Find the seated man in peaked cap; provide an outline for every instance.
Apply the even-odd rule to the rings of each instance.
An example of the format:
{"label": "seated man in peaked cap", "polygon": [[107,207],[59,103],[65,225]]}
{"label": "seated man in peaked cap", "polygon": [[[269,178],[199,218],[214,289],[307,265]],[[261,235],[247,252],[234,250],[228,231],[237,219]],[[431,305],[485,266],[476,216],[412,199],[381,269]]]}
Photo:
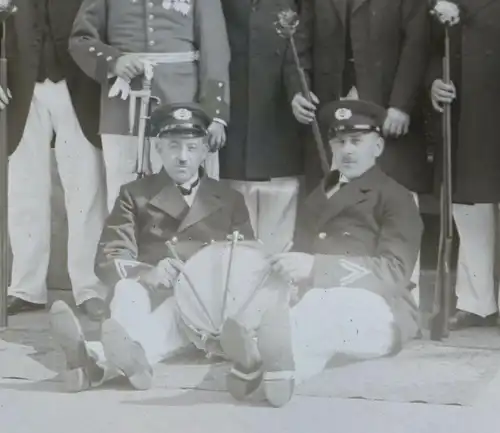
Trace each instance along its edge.
{"label": "seated man in peaked cap", "polygon": [[274,269],[299,287],[298,302],[291,308],[287,305],[269,309],[264,316],[255,340],[249,332],[236,322],[226,323],[226,346],[239,347],[233,352],[240,354],[228,378],[228,390],[237,398],[242,398],[263,382],[266,396],[272,406],[282,406],[291,399],[295,385],[321,372],[335,354],[344,354],[365,359],[379,357],[397,353],[406,341],[418,334],[418,311],[408,288],[412,272],[418,255],[423,227],[419,213],[410,192],[383,173],[377,166],[377,159],[383,151],[384,141],[380,131],[385,117],[385,109],[364,101],[344,100],[324,106],[320,119],[327,128],[329,141],[337,170],[331,172],[304,203],[296,231],[296,252],[275,255],[270,261]]}
{"label": "seated man in peaked cap", "polygon": [[[103,323],[101,342],[85,342],[80,324],[70,308],[60,300],[51,307],[51,324],[54,337],[65,353],[67,362],[65,381],[68,391],[79,391],[92,387],[120,374],[126,375],[135,389],[148,389],[152,383],[152,366],[188,345],[190,341],[181,324],[171,288],[178,275],[179,264],[168,247],[169,242],[174,245],[179,259],[186,260],[205,245],[213,241],[224,241],[230,233],[236,230],[246,238],[254,238],[244,200],[240,194],[205,175],[200,167],[209,153],[208,136],[209,117],[196,104],[176,104],[158,108],[151,116],[150,133],[163,162],[163,170],[156,174],[124,185],[103,230],[96,257],[96,274],[109,287],[112,294],[110,305],[111,317]],[[151,304],[158,292],[163,292],[162,302],[157,306]]]}

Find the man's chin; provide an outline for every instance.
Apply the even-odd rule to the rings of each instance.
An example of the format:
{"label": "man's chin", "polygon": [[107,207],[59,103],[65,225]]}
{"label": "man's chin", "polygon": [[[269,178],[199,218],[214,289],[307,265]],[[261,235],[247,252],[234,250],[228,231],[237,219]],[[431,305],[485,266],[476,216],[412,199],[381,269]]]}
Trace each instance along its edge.
{"label": "man's chin", "polygon": [[177,169],[173,172],[169,174],[172,179],[178,184],[182,184],[189,181],[194,175],[195,174],[191,173],[188,169]]}

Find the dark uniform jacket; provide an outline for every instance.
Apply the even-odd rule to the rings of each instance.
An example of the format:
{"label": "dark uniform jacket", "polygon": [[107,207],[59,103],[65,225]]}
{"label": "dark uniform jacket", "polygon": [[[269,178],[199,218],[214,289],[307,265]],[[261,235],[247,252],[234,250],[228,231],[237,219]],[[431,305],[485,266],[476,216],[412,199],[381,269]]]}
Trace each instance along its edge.
{"label": "dark uniform jacket", "polygon": [[[108,98],[108,92],[115,79],[109,74],[114,72],[114,65],[120,56],[127,53],[169,54],[194,52],[199,51],[199,61],[162,64],[155,65],[151,94],[160,99],[161,104],[199,102],[210,116],[228,122],[229,101],[228,68],[230,55],[225,24],[220,0],[84,0],[75,21],[70,43],[70,51],[76,62],[86,74],[102,84],[102,111],[100,133],[128,135],[128,101],[123,101],[120,97]],[[142,77],[137,77],[131,83],[133,90],[142,88]]]}
{"label": "dark uniform jacket", "polygon": [[418,312],[408,288],[411,276],[418,256],[423,226],[418,210],[410,192],[383,173],[378,167],[374,167],[360,177],[349,182],[327,200],[323,186],[338,181],[339,173],[334,171],[307,199],[299,217],[296,238],[296,245],[299,250],[315,255],[311,287],[323,288],[343,286],[368,289],[383,296],[391,307],[404,340],[416,336]]}
{"label": "dark uniform jacket", "polygon": [[231,101],[227,145],[219,152],[221,178],[252,181],[265,180],[275,177],[297,176],[303,174],[303,141],[300,136],[301,128],[293,116],[287,93],[294,93],[299,90],[295,69],[287,41],[278,35],[275,28],[278,13],[287,7],[297,11],[299,0],[270,0],[254,2],[247,0],[222,0],[231,51],[230,74]]}
{"label": "dark uniform jacket", "polygon": [[223,241],[236,229],[247,239],[253,239],[253,234],[246,206],[242,196],[228,187],[208,177],[202,177],[193,205],[189,207],[178,189],[164,170],[159,173],[128,184],[122,187],[114,208],[107,220],[98,247],[95,270],[98,277],[112,289],[121,278],[135,278],[144,270],[150,268],[166,257],[172,257],[166,245],[167,240],[176,243],[175,247],[181,259],[185,260],[211,241]]}
{"label": "dark uniform jacket", "polygon": [[[451,78],[457,90],[457,99],[452,105],[452,134],[453,200],[458,203],[500,203],[500,150],[498,134],[498,113],[500,109],[500,23],[500,2],[488,0],[462,0],[454,2],[460,6],[460,24],[450,29],[451,55]],[[433,50],[429,69],[426,93],[430,95],[431,85],[435,79],[443,77],[442,64],[444,49],[444,32],[440,24],[433,22],[432,29],[433,38],[432,45]],[[441,114],[431,110],[434,127],[432,131],[438,154],[442,146]],[[437,167],[441,167],[440,161]]]}
{"label": "dark uniform jacket", "polygon": [[[347,2],[352,4],[350,24],[351,45],[356,75],[356,86],[360,99],[371,101],[386,108],[394,107],[412,115],[410,133],[393,143],[391,138],[379,162],[385,172],[411,190],[424,192],[429,186],[426,162],[426,149],[422,138],[423,128],[416,112],[418,97],[423,87],[428,55],[429,37],[427,0],[304,0],[301,15],[302,22],[297,41],[303,64],[311,80],[312,89],[323,105],[342,96],[342,81],[346,56]],[[307,173],[314,185],[322,179],[317,152],[314,146],[307,146],[310,151]]]}
{"label": "dark uniform jacket", "polygon": [[[15,14],[8,18],[6,26],[6,46],[8,65],[8,86],[13,96],[8,109],[8,142],[10,154],[16,149],[22,137],[29,112],[35,86],[38,76],[41,53],[43,24],[45,18],[41,12],[42,8],[37,7],[43,0],[13,0],[18,9]],[[68,42],[74,18],[81,4],[81,0],[48,0],[48,13],[54,41],[56,57],[63,76],[66,81],[75,111],[84,134],[89,141],[96,146],[100,146],[100,140],[97,134],[99,117],[99,86],[84,74],[80,70],[70,57],[68,50]]]}

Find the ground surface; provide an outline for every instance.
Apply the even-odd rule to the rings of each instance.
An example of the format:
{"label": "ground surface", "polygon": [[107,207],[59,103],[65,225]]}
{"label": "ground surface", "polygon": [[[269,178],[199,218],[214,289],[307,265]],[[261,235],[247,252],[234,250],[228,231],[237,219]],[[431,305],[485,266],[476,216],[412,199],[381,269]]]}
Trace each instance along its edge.
{"label": "ground surface", "polygon": [[[153,390],[145,392],[131,392],[125,383],[119,381],[103,389],[73,395],[62,393],[56,374],[64,368],[64,360],[48,335],[48,318],[43,312],[12,317],[8,329],[0,334],[0,432],[5,433],[20,433],[37,431],[82,433],[97,432],[137,433],[141,430],[148,433],[243,432],[289,432],[306,433],[310,432],[431,433],[472,433],[483,427],[496,429],[500,418],[500,375],[496,364],[500,357],[500,331],[494,328],[468,331],[457,333],[443,343],[419,343],[422,351],[406,352],[406,362],[394,365],[399,368],[409,369],[414,358],[412,373],[426,378],[427,383],[417,385],[422,393],[439,383],[452,387],[467,377],[475,394],[462,405],[410,403],[394,401],[410,391],[400,383],[395,395],[383,394],[381,402],[370,399],[370,392],[377,394],[377,390],[367,390],[357,398],[341,398],[328,396],[323,389],[334,369],[311,385],[306,395],[297,395],[289,405],[281,409],[268,408],[259,398],[246,404],[236,403],[223,390],[211,391],[201,390],[189,385],[206,366],[207,361],[193,353],[172,361],[160,371],[176,372],[168,387],[161,380]],[[451,376],[435,371],[425,359],[426,353],[448,353],[458,348],[458,355],[473,351],[475,356],[462,365],[455,364],[454,358],[438,361],[445,370],[448,364]],[[485,365],[490,373],[483,381],[470,376],[476,361],[478,366]],[[373,377],[374,363],[357,366],[356,375]],[[86,333],[91,338],[98,335],[97,326],[84,322]],[[68,299],[68,292],[52,292],[53,297]],[[457,391],[467,396],[468,384]]]}

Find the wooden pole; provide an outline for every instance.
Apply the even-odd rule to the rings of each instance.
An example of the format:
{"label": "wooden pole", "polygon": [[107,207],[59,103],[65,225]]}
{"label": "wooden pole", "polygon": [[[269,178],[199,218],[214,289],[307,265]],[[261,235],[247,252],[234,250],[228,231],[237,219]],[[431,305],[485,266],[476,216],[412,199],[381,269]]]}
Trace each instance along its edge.
{"label": "wooden pole", "polygon": [[[7,293],[9,277],[9,270],[8,231],[8,158],[9,156],[7,138],[7,108],[0,111],[0,329],[8,327],[7,300]],[[0,85],[7,93],[7,63],[5,46],[6,32],[6,27],[5,22],[1,22],[2,30],[0,61]]]}
{"label": "wooden pole", "polygon": [[[324,176],[330,172],[331,164],[328,163],[325,147],[318,123],[315,117],[311,125],[321,164],[321,166]],[[312,102],[310,91],[304,71],[301,66],[293,34],[289,38],[291,48],[294,60],[299,76],[302,95],[310,102]]]}

